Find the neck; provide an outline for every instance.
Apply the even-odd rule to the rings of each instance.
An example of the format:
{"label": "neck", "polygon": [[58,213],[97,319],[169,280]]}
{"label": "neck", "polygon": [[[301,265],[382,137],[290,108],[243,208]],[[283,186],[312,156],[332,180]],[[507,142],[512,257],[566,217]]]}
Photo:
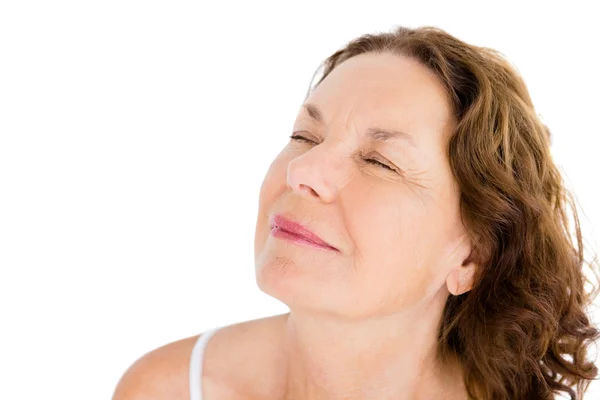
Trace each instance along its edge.
{"label": "neck", "polygon": [[412,399],[451,398],[450,393],[460,392],[462,384],[462,375],[456,359],[443,361],[437,355],[437,336],[442,308],[430,303],[394,314],[358,320],[350,320],[323,314],[290,312],[285,323],[284,346],[287,364],[286,375],[286,391],[283,398],[287,400],[388,399]]}

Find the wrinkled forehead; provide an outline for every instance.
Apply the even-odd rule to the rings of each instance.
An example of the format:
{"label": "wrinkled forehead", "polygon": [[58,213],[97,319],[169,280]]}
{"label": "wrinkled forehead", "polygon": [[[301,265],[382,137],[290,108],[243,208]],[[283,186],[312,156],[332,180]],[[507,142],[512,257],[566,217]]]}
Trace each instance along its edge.
{"label": "wrinkled forehead", "polygon": [[[418,140],[422,140],[421,136],[451,130],[454,122],[449,100],[443,85],[431,71],[412,59],[389,54],[365,54],[347,60],[335,68],[313,91],[299,110],[297,117],[300,121],[306,121],[326,127],[338,127],[366,132],[373,127],[377,127],[411,133]],[[310,104],[315,107],[305,107]]]}

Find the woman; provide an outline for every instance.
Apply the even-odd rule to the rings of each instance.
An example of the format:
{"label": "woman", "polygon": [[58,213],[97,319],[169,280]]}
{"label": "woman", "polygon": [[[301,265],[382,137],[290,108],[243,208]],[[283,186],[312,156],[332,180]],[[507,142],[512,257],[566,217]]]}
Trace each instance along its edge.
{"label": "woman", "polygon": [[[536,114],[525,84],[510,64],[497,51],[464,43],[440,29],[429,27],[414,29],[399,27],[394,32],[360,36],[325,60],[323,77],[310,90],[298,113],[289,142],[271,164],[261,188],[255,239],[256,277],[259,289],[289,305],[289,313],[214,329],[151,351],[133,364],[119,382],[114,399],[393,399],[552,399],[554,394],[564,394],[579,400],[598,369],[585,359],[589,343],[600,337],[584,310],[598,292],[585,292],[584,265],[596,274],[597,264],[585,260],[575,206],[549,153],[550,132]],[[569,235],[568,209],[572,210],[576,236]]]}

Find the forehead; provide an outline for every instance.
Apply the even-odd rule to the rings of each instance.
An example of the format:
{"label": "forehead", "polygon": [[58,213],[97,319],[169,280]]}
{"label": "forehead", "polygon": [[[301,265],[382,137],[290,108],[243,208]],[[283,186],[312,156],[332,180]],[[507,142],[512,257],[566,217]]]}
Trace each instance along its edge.
{"label": "forehead", "polygon": [[[317,86],[307,99],[306,103],[314,104],[322,112],[323,124],[358,128],[366,132],[372,125],[409,132],[414,136],[420,136],[447,130],[453,119],[447,94],[443,85],[433,72],[413,59],[388,53],[368,53],[350,58],[339,65]],[[304,106],[300,108],[299,117],[313,119]]]}

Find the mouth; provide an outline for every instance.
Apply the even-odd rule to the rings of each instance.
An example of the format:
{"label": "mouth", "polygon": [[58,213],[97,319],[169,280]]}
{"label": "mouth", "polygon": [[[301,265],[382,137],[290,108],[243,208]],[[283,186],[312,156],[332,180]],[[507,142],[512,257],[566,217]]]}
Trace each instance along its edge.
{"label": "mouth", "polygon": [[338,250],[305,227],[294,221],[284,217],[280,214],[276,214],[271,219],[271,233],[278,237],[304,244],[336,251]]}

